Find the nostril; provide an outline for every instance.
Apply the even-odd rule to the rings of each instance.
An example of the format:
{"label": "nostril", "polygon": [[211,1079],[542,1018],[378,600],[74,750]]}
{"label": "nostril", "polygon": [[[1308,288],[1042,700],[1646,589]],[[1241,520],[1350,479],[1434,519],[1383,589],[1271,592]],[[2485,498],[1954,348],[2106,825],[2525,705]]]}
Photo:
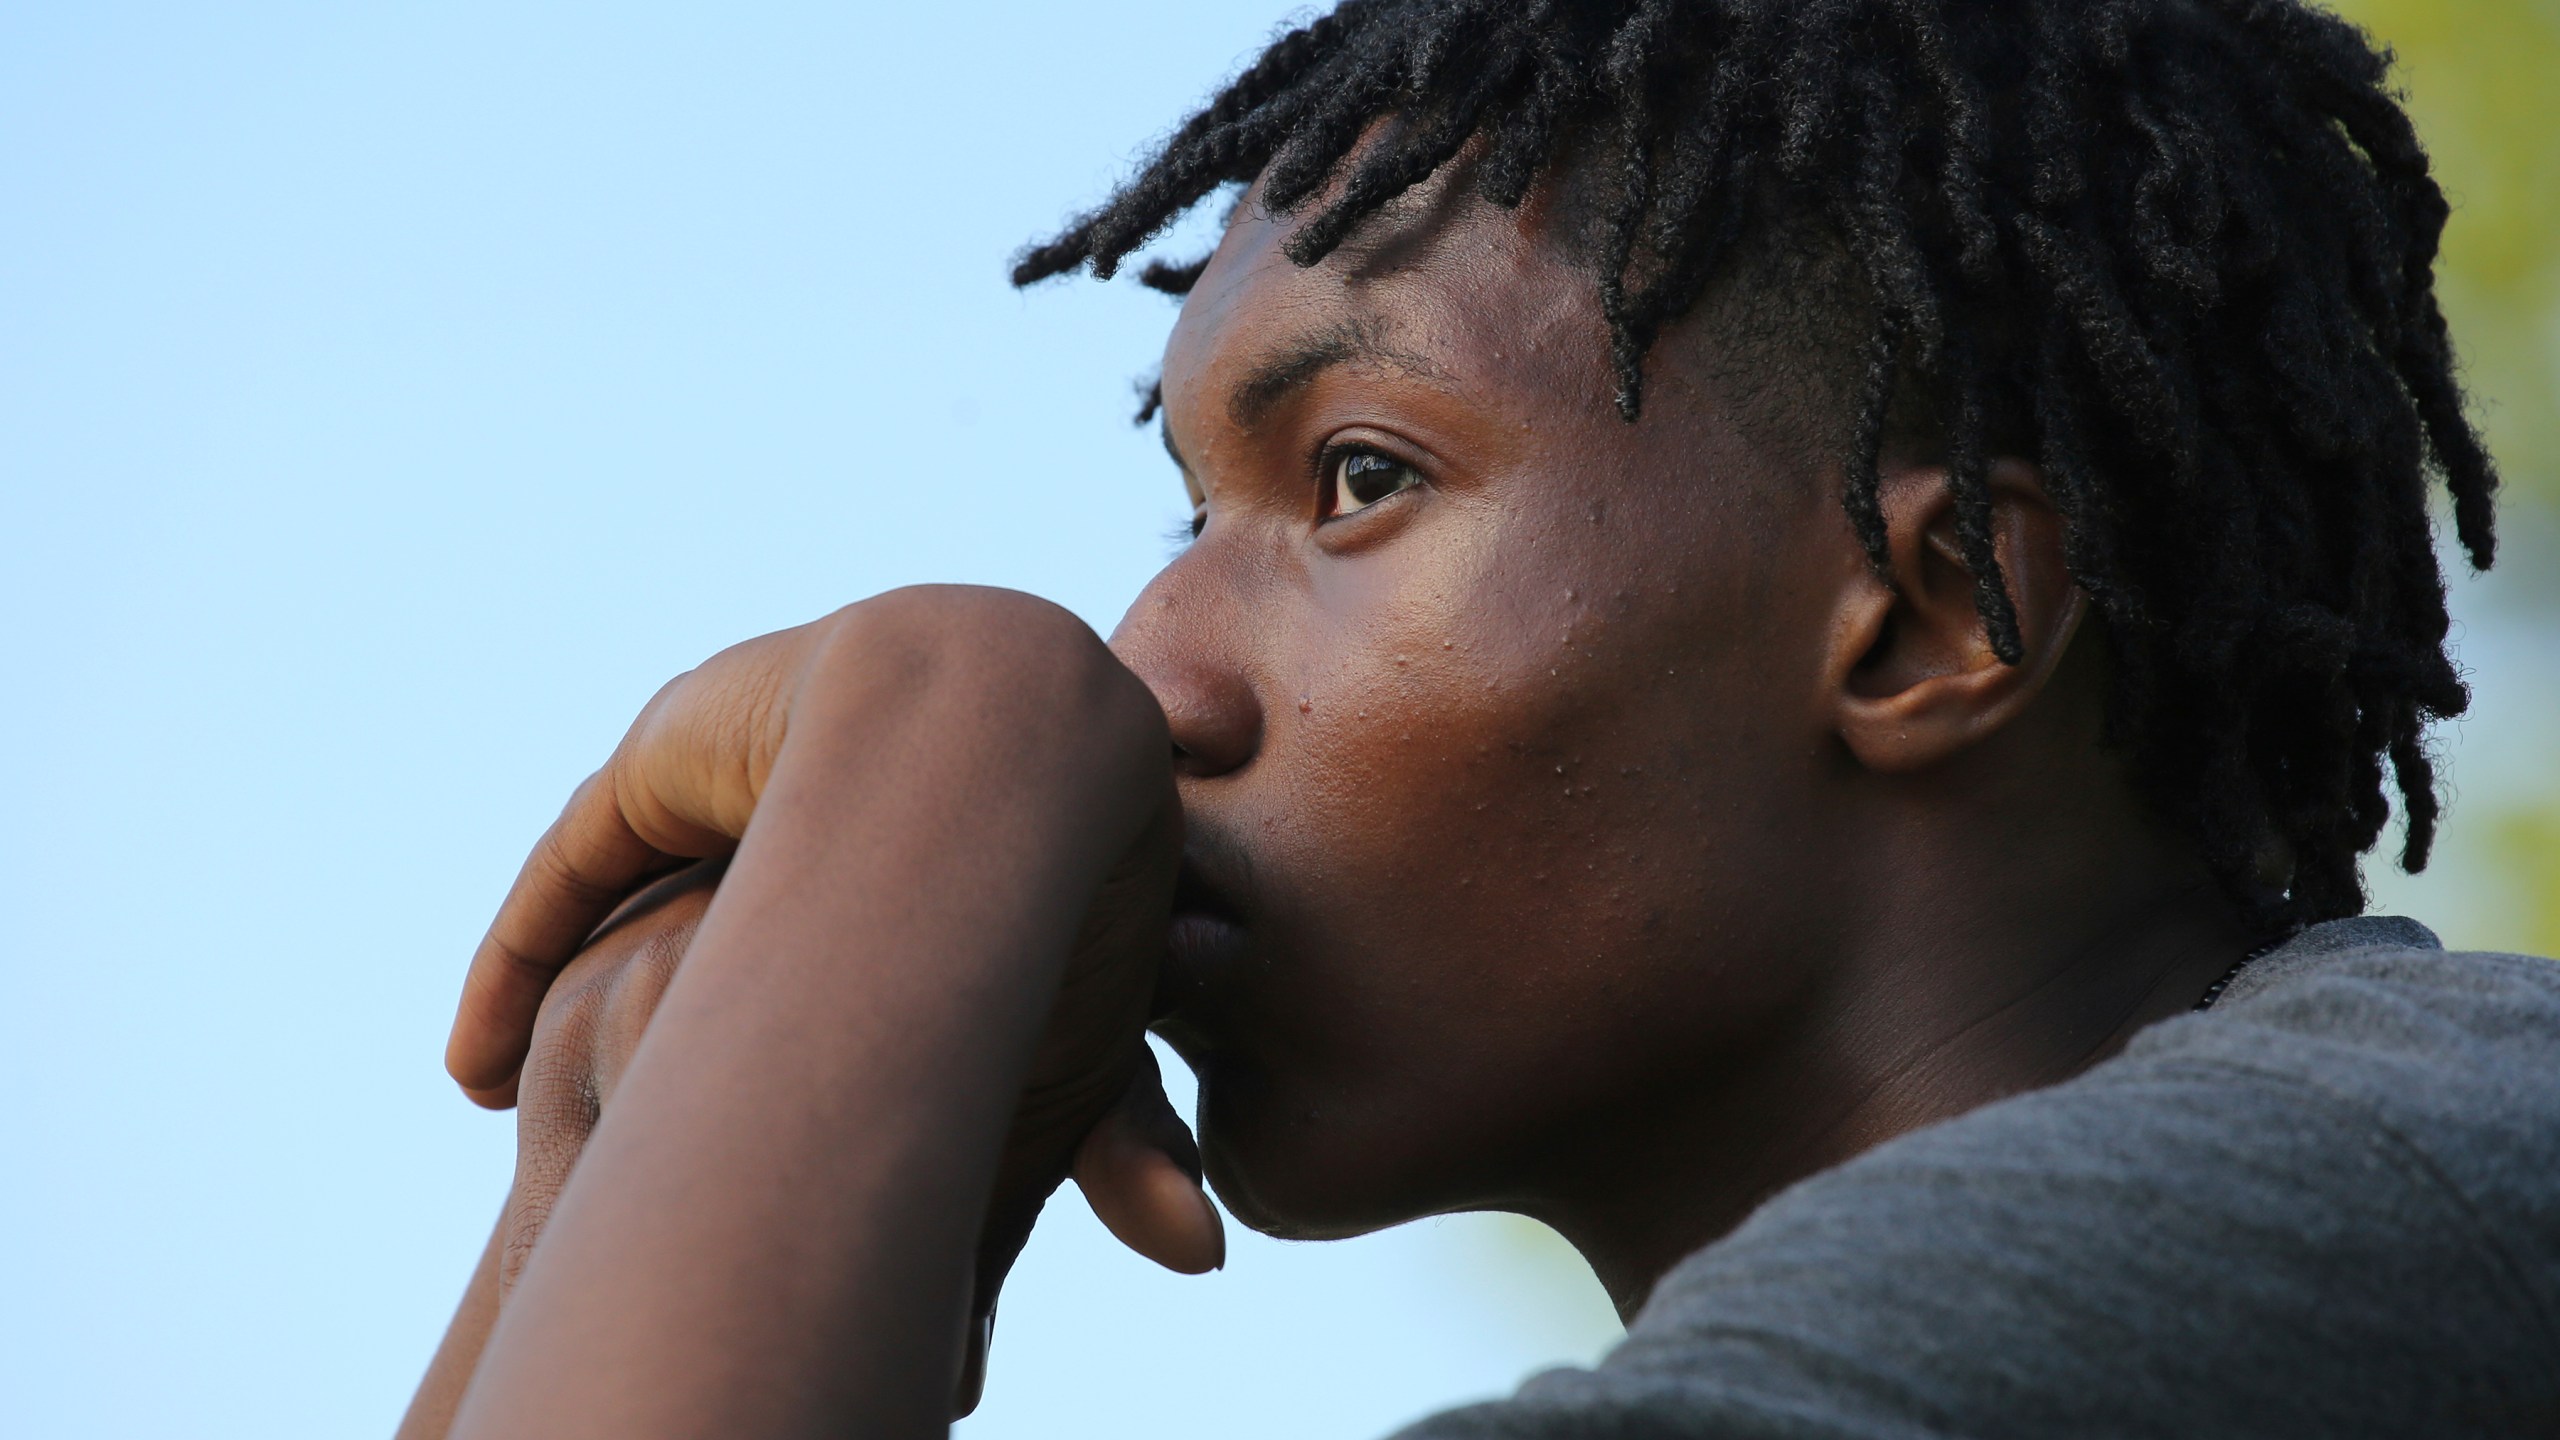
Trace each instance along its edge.
{"label": "nostril", "polygon": [[1204,777],[1229,773],[1247,766],[1257,753],[1262,731],[1262,708],[1250,684],[1234,673],[1202,667],[1187,667],[1173,674],[1153,676],[1171,733],[1174,763],[1178,775]]}

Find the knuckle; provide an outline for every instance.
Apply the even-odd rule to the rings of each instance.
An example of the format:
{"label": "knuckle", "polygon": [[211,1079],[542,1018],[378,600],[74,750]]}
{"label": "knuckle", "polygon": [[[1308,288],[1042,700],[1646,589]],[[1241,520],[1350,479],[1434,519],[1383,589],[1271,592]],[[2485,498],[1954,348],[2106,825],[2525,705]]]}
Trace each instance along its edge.
{"label": "knuckle", "polygon": [[920,585],[887,591],[836,613],[830,652],[858,674],[902,684],[976,684],[1009,672],[1018,683],[1035,683],[1061,659],[1101,643],[1076,616],[1051,602],[1016,591],[966,585]]}
{"label": "knuckle", "polygon": [[520,1128],[590,1121],[594,1105],[591,1051],[610,994],[605,986],[583,976],[564,990],[557,987],[544,1001],[535,1024],[520,1083]]}
{"label": "knuckle", "polygon": [[929,643],[945,644],[963,640],[1018,640],[1029,645],[1054,644],[1069,637],[1091,637],[1091,630],[1071,612],[1053,602],[1019,591],[987,586],[936,584],[904,587],[888,591],[840,611],[840,616],[857,617],[867,634],[889,638],[902,636]]}
{"label": "knuckle", "polygon": [[832,674],[874,693],[894,693],[913,698],[935,693],[965,693],[983,707],[1029,722],[1072,719],[1077,730],[1129,739],[1153,757],[1170,745],[1164,714],[1153,693],[1089,625],[1063,606],[1025,593],[988,587],[933,585],[892,590],[836,612],[823,662]]}
{"label": "knuckle", "polygon": [[601,1099],[587,1055],[558,1047],[539,1047],[527,1063],[519,1094],[519,1145],[531,1144],[537,1137],[583,1132],[595,1119]]}
{"label": "knuckle", "polygon": [[587,875],[572,852],[562,827],[555,825],[538,839],[529,862],[545,887],[580,905],[590,905],[610,901],[619,894],[616,889]]}

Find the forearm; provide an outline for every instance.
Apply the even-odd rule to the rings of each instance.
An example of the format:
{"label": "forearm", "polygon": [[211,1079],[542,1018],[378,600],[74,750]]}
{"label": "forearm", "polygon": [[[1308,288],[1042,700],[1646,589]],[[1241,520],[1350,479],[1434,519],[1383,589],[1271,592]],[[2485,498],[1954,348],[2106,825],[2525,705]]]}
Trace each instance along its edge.
{"label": "forearm", "polygon": [[498,1271],[505,1230],[503,1216],[482,1252],[455,1313],[400,1424],[394,1440],[445,1440],[498,1315]]}
{"label": "forearm", "polygon": [[[864,654],[861,683],[820,691],[794,724],[733,867],[512,1296],[454,1431],[463,1436],[938,1434],[944,1429],[977,1235],[1006,1125],[1086,898],[1134,829],[1132,741],[1063,727],[1052,701],[1081,680],[1020,673],[1053,661],[1045,653],[951,657],[880,652]],[[952,664],[999,667],[996,676],[947,674]]]}

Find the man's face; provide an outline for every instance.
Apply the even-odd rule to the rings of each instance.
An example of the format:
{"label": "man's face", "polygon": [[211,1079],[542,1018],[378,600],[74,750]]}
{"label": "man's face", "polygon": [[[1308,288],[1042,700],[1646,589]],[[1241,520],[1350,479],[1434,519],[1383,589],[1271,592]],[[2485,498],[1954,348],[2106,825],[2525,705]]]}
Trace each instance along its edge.
{"label": "man's face", "polygon": [[1154,581],[1119,627],[1113,645],[1156,689],[1174,723],[1197,886],[1179,908],[1163,1033],[1200,1075],[1202,1139],[1212,1179],[1243,1220],[1281,1234],[1343,1235],[1435,1211],[1498,1205],[1530,1211],[1624,1162],[1629,1137],[1668,1107],[1702,1102],[1767,1044],[1812,980],[1795,959],[1843,899],[1821,871],[1819,777],[1844,761],[1822,725],[1819,640],[1832,570],[1860,563],[1829,485],[1803,463],[1751,445],[1689,355],[1713,337],[1673,333],[1650,362],[1644,420],[1619,418],[1592,276],[1543,237],[1534,205],[1518,215],[1443,192],[1322,265],[1301,270],[1277,249],[1289,226],[1248,203],[1183,308],[1162,368],[1167,434],[1203,522],[1198,539]]}

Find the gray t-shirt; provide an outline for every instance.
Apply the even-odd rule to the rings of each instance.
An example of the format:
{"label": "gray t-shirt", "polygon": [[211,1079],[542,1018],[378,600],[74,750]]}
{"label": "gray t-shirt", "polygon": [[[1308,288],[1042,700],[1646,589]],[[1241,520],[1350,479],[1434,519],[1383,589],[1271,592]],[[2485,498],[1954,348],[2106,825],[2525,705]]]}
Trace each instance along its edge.
{"label": "gray t-shirt", "polygon": [[1543,1373],[1510,1399],[1440,1414],[1404,1431],[1401,1440],[1705,1437],[2560,1435],[2560,963],[2521,956],[2444,952],[2432,934],[2409,920],[2368,918],[2321,924],[2242,971],[2211,1011],[2159,1023],[2084,1075],[1900,1137],[1787,1190],[1667,1274],[1621,1344],[1595,1368]]}

